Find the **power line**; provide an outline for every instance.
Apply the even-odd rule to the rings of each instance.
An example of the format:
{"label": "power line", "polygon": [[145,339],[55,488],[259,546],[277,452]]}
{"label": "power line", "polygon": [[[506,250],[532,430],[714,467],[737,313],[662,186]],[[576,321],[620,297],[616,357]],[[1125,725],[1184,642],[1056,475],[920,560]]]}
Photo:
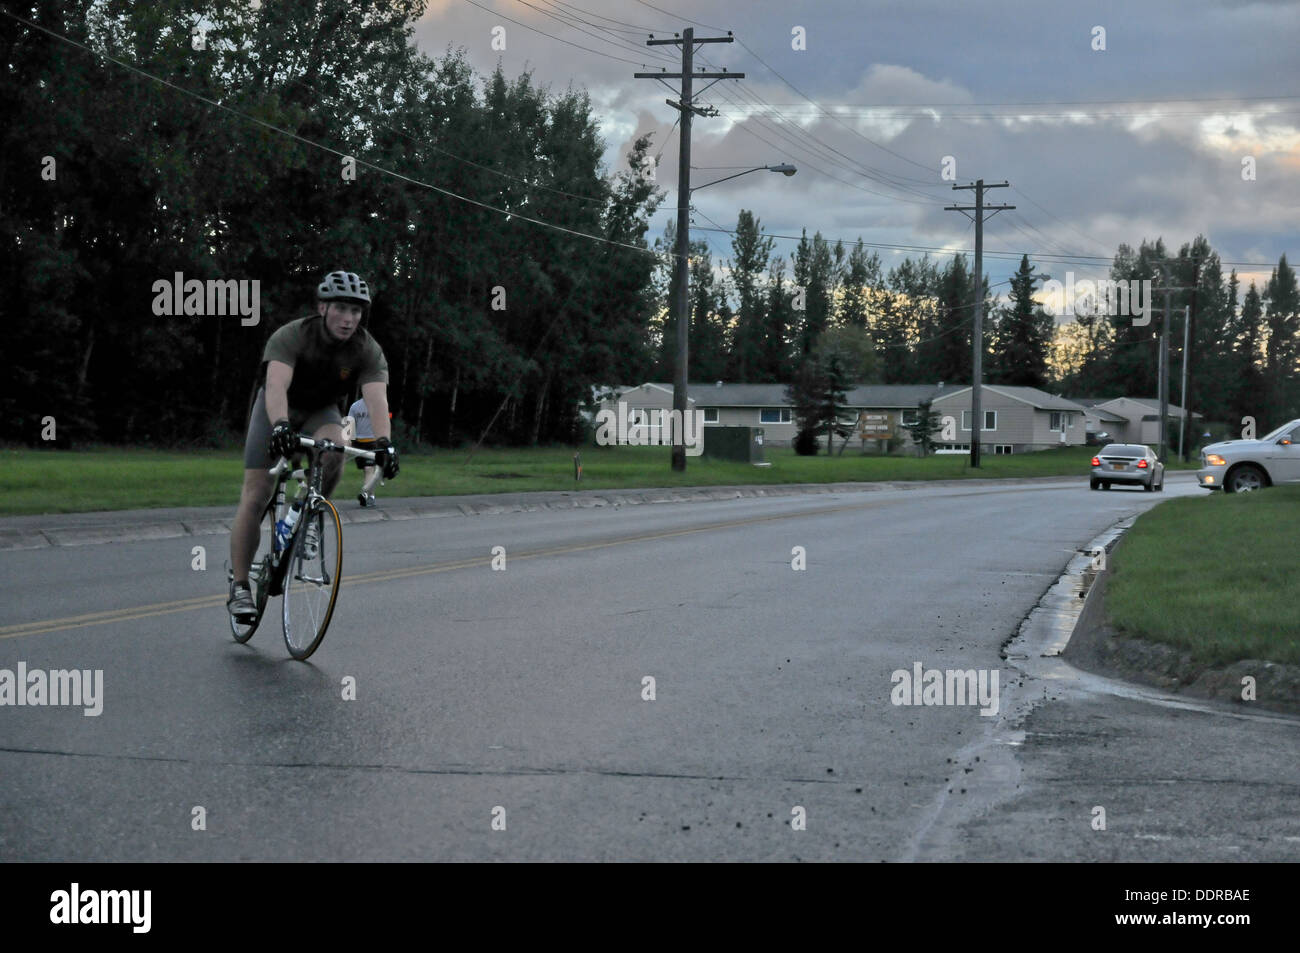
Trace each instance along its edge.
{"label": "power line", "polygon": [[[519,3],[553,20],[603,42],[613,45],[622,50],[630,50],[634,52],[642,52],[642,48],[619,36],[610,37],[598,35],[573,24],[570,19],[565,18],[574,16],[561,11],[555,12],[549,11],[535,5],[527,0],[515,0]],[[650,55],[663,62],[674,62],[668,58],[651,49]],[[609,33],[607,29],[586,21],[579,21]]]}
{"label": "power line", "polygon": [[[893,180],[897,178],[911,178],[897,176],[877,170],[847,155],[814,134],[801,129],[796,144],[811,150],[813,146],[803,143],[809,139],[825,153],[829,152],[859,167],[857,168],[848,165],[831,156],[818,153],[823,161],[829,162],[855,175],[861,175],[886,187],[920,196],[929,201],[930,197],[912,187]],[[765,118],[750,115],[758,121],[766,121],[774,131],[778,128],[775,123]],[[745,105],[727,97],[726,101],[741,109],[748,109]],[[782,133],[783,138],[791,138],[793,134]],[[741,90],[743,94],[753,97],[747,90]]]}
{"label": "power line", "polygon": [[[890,200],[912,204],[930,204],[928,198],[924,202],[913,199],[908,199],[871,189],[840,179],[806,158],[801,158],[801,164],[805,165],[839,184]],[[796,149],[801,149],[806,155],[814,154],[826,162],[825,158],[816,153],[808,146],[802,144],[790,134],[770,124],[760,127],[775,133],[794,145]],[[736,123],[733,127],[782,152],[782,147],[756,132],[744,124]],[[855,170],[845,169],[851,173],[858,174]],[[727,95],[719,90],[718,95]]]}
{"label": "power line", "polygon": [[655,32],[654,28],[640,26],[586,10],[563,0],[548,0],[553,5],[573,10],[579,13],[609,22],[619,24],[623,29],[618,32],[621,32],[643,36]]}
{"label": "power line", "polygon": [[499,17],[524,28],[579,49],[636,66],[646,67],[647,65],[644,60],[638,61],[629,59],[586,46],[551,34],[485,6],[475,0],[464,0],[468,3],[494,16]]}
{"label": "power line", "polygon": [[643,0],[634,0],[639,4],[649,8],[677,20],[683,20],[696,26],[700,26],[710,30],[730,32],[725,30],[725,28],[702,23],[680,15],[656,6]]}

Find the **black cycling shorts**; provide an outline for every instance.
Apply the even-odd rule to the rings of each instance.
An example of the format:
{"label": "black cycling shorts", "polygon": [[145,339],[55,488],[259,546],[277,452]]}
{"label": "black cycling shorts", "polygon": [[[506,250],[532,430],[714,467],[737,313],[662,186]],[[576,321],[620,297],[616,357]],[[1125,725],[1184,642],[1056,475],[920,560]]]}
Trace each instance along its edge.
{"label": "black cycling shorts", "polygon": [[[263,389],[259,388],[253,405],[248,428],[244,452],[244,469],[269,469],[276,463],[269,451],[271,424],[267,416]],[[313,435],[322,426],[329,424],[342,425],[342,418],[336,406],[332,404],[305,413],[290,407],[289,421],[294,431]]]}

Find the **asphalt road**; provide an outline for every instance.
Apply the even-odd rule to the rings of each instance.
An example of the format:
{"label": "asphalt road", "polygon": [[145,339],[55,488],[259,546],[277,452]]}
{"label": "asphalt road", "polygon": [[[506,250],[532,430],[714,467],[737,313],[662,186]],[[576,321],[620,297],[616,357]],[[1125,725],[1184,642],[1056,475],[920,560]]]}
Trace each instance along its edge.
{"label": "asphalt road", "polygon": [[[232,642],[224,616],[224,535],[0,553],[7,594],[0,618],[0,669],[103,669],[102,715],[66,707],[0,707],[0,860],[1294,860],[1300,857],[1300,720],[1171,705],[1111,691],[1103,682],[1021,673],[999,653],[1078,549],[1108,527],[1173,495],[1203,495],[1186,474],[1171,474],[1165,496],[1132,491],[1089,492],[1086,482],[1020,482],[389,522],[346,527],[345,584],[332,628],[310,663],[288,660],[275,612],[246,646]],[[984,716],[976,704],[894,705],[891,672],[969,668],[999,677],[998,712]],[[2,627],[45,620],[33,634],[6,635]],[[192,569],[194,545],[206,546],[207,571]],[[506,549],[505,571],[490,568],[494,546]],[[806,550],[806,570],[792,569],[794,547]],[[1095,806],[1105,807],[1107,829],[1094,830]],[[346,678],[355,679],[355,701],[343,698]]]}

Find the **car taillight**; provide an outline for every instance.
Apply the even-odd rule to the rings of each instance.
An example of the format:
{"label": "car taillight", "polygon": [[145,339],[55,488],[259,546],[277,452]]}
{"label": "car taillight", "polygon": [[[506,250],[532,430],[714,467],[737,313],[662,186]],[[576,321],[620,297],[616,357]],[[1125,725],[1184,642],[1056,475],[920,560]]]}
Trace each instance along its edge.
{"label": "car taillight", "polygon": [[1101,462],[1097,456],[1094,456],[1091,461],[1091,466],[1096,467],[1101,466]]}
{"label": "car taillight", "polygon": [[1148,468],[1148,463],[1145,459],[1138,462],[1137,467],[1140,468]]}

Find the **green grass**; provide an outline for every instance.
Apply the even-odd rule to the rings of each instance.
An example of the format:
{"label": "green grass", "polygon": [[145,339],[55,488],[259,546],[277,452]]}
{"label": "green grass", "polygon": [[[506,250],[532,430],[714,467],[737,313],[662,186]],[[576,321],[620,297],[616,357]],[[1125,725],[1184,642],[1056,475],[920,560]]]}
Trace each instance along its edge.
{"label": "green grass", "polygon": [[1296,610],[1296,596],[1300,591],[1300,574],[1295,529],[1300,512],[1300,486],[1284,486],[1251,493],[1171,500],[1141,515],[1110,559],[1113,574],[1106,593],[1107,614],[1122,632],[1186,649],[1196,661],[1216,666],[1247,658],[1300,664],[1300,618]]}
{"label": "green grass", "polygon": [[[1077,447],[1008,456],[984,455],[980,470],[970,470],[968,454],[922,458],[864,456],[852,447],[838,457],[798,457],[790,448],[767,448],[768,468],[692,456],[683,475],[671,471],[669,447],[582,447],[583,478],[579,485],[573,481],[573,448],[483,449],[466,465],[467,449],[403,455],[400,477],[378,492],[386,498],[524,491],[722,485],[954,479],[959,478],[1020,478],[1069,475],[1085,479],[1093,448]],[[91,511],[176,506],[234,505],[242,477],[242,456],[236,451],[163,451],[105,448],[90,450],[63,451],[4,449],[0,471],[0,515]],[[351,495],[360,481],[360,473],[349,464],[339,495]]]}

